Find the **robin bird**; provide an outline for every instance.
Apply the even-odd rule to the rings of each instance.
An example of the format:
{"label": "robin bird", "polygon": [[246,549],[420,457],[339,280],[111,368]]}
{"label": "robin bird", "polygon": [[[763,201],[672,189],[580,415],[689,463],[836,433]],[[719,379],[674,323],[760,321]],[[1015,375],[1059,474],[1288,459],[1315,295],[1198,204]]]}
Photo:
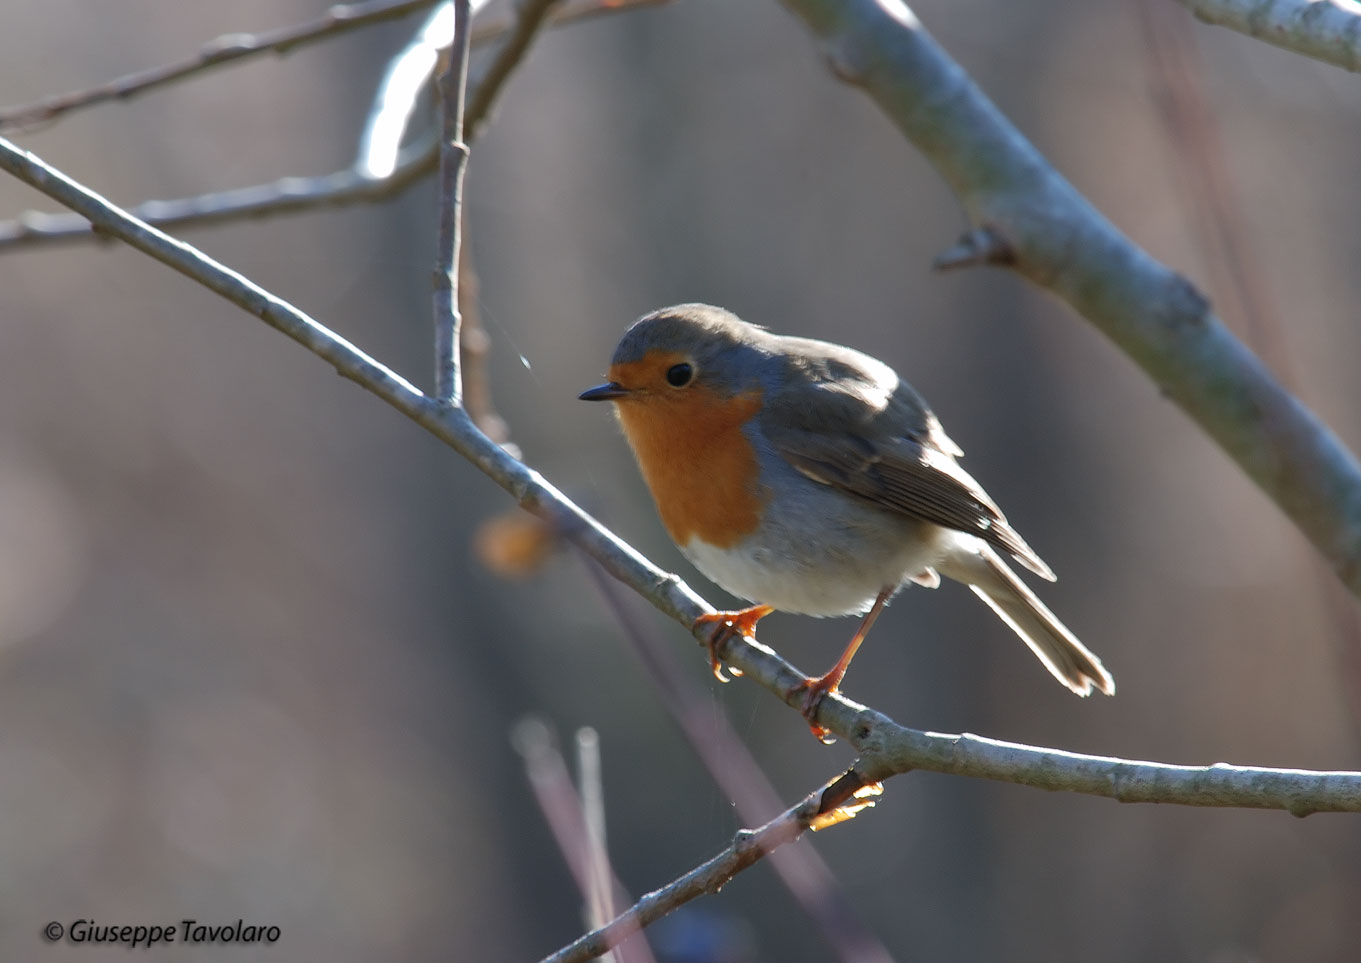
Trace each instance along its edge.
{"label": "robin bird", "polygon": [[887,365],[850,347],[773,333],[715,306],[688,303],[647,314],[629,328],[616,348],[606,383],[581,393],[581,400],[611,401],[667,530],[683,554],[713,582],[756,606],[700,617],[716,626],[710,637],[711,667],[723,679],[717,651],[734,633],[753,637],[756,621],[775,610],[818,616],[865,615],[841,657],[824,676],[805,682],[804,714],[819,736],[827,735],[812,722],[821,699],[838,687],[854,654],[888,600],[908,581],[934,589],[943,575],[965,584],[1020,636],[1057,680],[1077,694],[1114,693],[1114,681],[1101,662],[1052,613],[1005,562],[1004,555],[1048,581],[1056,576],[1010,525],[994,502],[955,459],[963,455],[921,397]]}

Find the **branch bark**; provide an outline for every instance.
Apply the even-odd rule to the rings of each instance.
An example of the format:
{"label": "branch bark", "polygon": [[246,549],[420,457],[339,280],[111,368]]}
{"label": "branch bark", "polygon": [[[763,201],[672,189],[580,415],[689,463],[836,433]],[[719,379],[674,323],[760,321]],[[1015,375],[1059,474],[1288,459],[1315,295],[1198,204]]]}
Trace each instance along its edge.
{"label": "branch bark", "polygon": [[1142,367],[1159,389],[1199,423],[1305,534],[1352,593],[1361,597],[1361,464],[1316,415],[1278,384],[1264,364],[1230,333],[1193,285],[1128,240],[1067,182],[1009,122],[899,0],[781,0],[817,34],[836,76],[865,90],[907,138],[926,156],[957,194],[972,222],[1000,242],[986,260],[1002,259],[1023,276],[1060,296]]}
{"label": "branch bark", "polygon": [[1347,0],[1175,0],[1204,22],[1226,27],[1284,49],[1355,72],[1361,71],[1361,4]]}
{"label": "branch bark", "polygon": [[462,400],[458,353],[461,318],[458,289],[460,257],[463,182],[469,156],[469,147],[464,141],[465,105],[472,8],[469,0],[453,0],[455,23],[453,40],[446,54],[447,64],[439,74],[437,84],[441,102],[442,132],[440,143],[439,217],[436,267],[433,279],[433,312],[435,371],[435,397],[440,403],[459,406]]}
{"label": "branch bark", "polygon": [[[504,450],[478,429],[463,408],[426,397],[415,386],[293,306],[191,247],[136,219],[26,151],[0,137],[0,168],[81,214],[105,234],[125,242],[241,307],[329,362],[338,373],[365,388],[446,443],[511,494],[522,508],[541,518],[665,614],[689,629],[697,642],[707,642],[710,630],[695,619],[715,610],[677,576],[661,570],[576,505],[536,472]],[[1361,812],[1361,773],[1228,766],[1188,767],[1083,755],[962,735],[930,733],[904,728],[885,716],[834,694],[821,701],[816,722],[854,745],[862,755],[856,769],[872,780],[919,768],[1133,801],[1280,809],[1299,815],[1325,811]],[[802,707],[804,675],[762,643],[735,637],[719,655],[796,710]]]}

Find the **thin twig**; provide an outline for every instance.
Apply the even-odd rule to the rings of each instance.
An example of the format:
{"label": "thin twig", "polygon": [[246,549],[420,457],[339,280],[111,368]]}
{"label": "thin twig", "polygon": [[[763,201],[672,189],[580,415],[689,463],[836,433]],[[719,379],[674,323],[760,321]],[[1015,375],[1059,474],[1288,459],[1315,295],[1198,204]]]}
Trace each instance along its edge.
{"label": "thin twig", "polygon": [[[599,884],[609,899],[622,905],[633,902],[611,868],[607,855],[592,837],[584,799],[574,788],[565,761],[555,745],[548,726],[538,719],[528,718],[516,724],[512,733],[512,744],[523,760],[534,798],[579,890],[589,903]],[[645,938],[628,943],[629,956],[637,963],[655,963]],[[603,920],[588,919],[587,925],[594,930],[616,914],[610,912]]]}
{"label": "thin twig", "polygon": [[[665,4],[672,0],[564,0],[561,4],[549,14],[548,26],[556,27],[626,10]],[[472,42],[476,46],[488,40],[499,38],[514,28],[519,16],[510,12],[498,15],[492,14],[474,19]]]}
{"label": "thin twig", "polygon": [[[145,201],[128,210],[145,223],[166,227],[204,226],[245,219],[277,216],[325,207],[342,207],[363,203],[372,203],[394,198],[438,168],[438,138],[431,134],[402,149],[395,167],[388,177],[376,177],[356,166],[320,176],[282,178],[274,182],[177,199]],[[0,222],[0,250],[60,243],[86,242],[100,238],[86,219],[70,213],[27,212],[12,220]],[[567,0],[549,19],[558,23],[573,22],[597,15],[658,3],[664,0]],[[482,95],[487,75],[474,88],[478,100],[465,111],[465,144],[472,145],[482,125],[479,103],[490,105],[495,99],[495,90]],[[496,83],[504,82],[510,71],[497,67]],[[499,26],[489,40],[508,32]],[[571,17],[561,13],[569,6],[577,11]],[[505,55],[503,50],[493,58],[499,63]]]}
{"label": "thin twig", "polygon": [[1361,70],[1361,5],[1351,0],[1176,0],[1202,21],[1226,27],[1299,54],[1355,72]]}
{"label": "thin twig", "polygon": [[[746,825],[758,824],[783,805],[760,764],[734,730],[724,713],[714,711],[698,681],[680,665],[675,650],[637,617],[618,588],[589,557],[584,559],[586,569],[650,676],[656,693],[722,792],[732,801],[739,819]],[[893,963],[888,950],[858,917],[836,877],[814,847],[791,845],[771,853],[771,865],[778,877],[819,930],[829,950],[846,963]]]}
{"label": "thin twig", "polygon": [[[176,199],[146,201],[128,209],[142,222],[167,227],[197,227],[255,218],[272,217],[324,207],[343,207],[363,203],[373,203],[394,198],[433,172],[438,166],[438,140],[432,136],[404,150],[400,161],[390,177],[379,179],[366,176],[351,168],[313,177],[289,176],[270,183]],[[85,218],[73,213],[49,213],[29,211],[12,220],[0,222],[0,250],[103,239]]]}
{"label": "thin twig", "polygon": [[[695,624],[699,616],[716,611],[677,576],[660,570],[539,475],[485,436],[461,408],[435,402],[404,379],[293,306],[190,246],[136,219],[33,155],[0,137],[0,168],[89,219],[101,230],[205,286],[318,355],[338,371],[435,435],[504,488],[522,508],[542,519],[599,562],[611,574],[689,630],[697,641],[708,640],[708,626]],[[1002,742],[972,736],[921,732],[900,726],[887,717],[834,694],[821,701],[815,721],[857,747],[873,779],[916,768],[993,779],[1055,790],[1072,791],[1121,800],[1285,810],[1297,815],[1328,811],[1361,812],[1361,773],[1229,766],[1189,767],[1085,755]],[[733,637],[719,656],[795,709],[802,707],[805,676],[760,642]]]}
{"label": "thin twig", "polygon": [[1306,535],[1353,595],[1361,596],[1361,463],[1319,418],[1278,383],[1264,364],[1226,328],[1197,288],[1127,239],[1047,162],[925,30],[902,0],[781,0],[819,36],[836,77],[863,88],[953,187],[973,225],[988,227],[1012,253],[1016,272],[1063,298],[1143,368],[1148,377],[1218,443]]}
{"label": "thin twig", "polygon": [[476,123],[480,125],[489,118],[491,110],[502,87],[510,74],[527,53],[540,27],[560,0],[523,0],[515,26],[497,56],[482,76],[482,81],[470,100],[469,115],[477,118]]}
{"label": "thin twig", "polygon": [[607,925],[583,936],[545,959],[541,963],[584,963],[601,955],[634,933],[684,904],[706,894],[715,894],[739,873],[754,865],[771,852],[796,840],[815,823],[817,818],[842,806],[866,785],[853,771],[821,788],[755,831],[741,830],[724,851],[667,885],[644,896],[628,910]]}
{"label": "thin twig", "polygon": [[[116,99],[129,99],[151,90],[230,63],[268,53],[285,54],[297,48],[359,28],[402,17],[432,6],[440,0],[378,0],[374,2],[332,6],[322,18],[302,24],[254,34],[240,33],[225,34],[203,44],[197,54],[169,64],[140,70],[92,87],[49,97],[37,102],[0,111],[0,129],[5,131],[49,122],[69,112]],[[550,25],[563,25],[624,9],[659,4],[668,0],[568,0],[551,16]],[[470,39],[474,47],[498,39],[513,27],[517,18],[504,15],[475,24]]]}
{"label": "thin twig", "polygon": [[438,203],[439,223],[433,299],[435,370],[435,398],[442,403],[459,406],[462,398],[458,359],[459,330],[461,322],[458,289],[460,255],[463,181],[469,155],[468,145],[464,142],[466,81],[470,44],[471,0],[453,0],[455,26],[452,44],[447,53],[447,64],[438,77],[442,117]]}
{"label": "thin twig", "polygon": [[253,34],[236,33],[222,35],[204,44],[197,54],[180,61],[132,73],[90,88],[53,96],[32,104],[0,111],[0,130],[48,122],[70,111],[115,99],[125,99],[225,64],[266,53],[283,54],[300,47],[369,25],[402,17],[435,4],[438,0],[377,0],[373,2],[333,6],[319,19],[302,24]]}
{"label": "thin twig", "polygon": [[[603,926],[617,915],[617,908],[628,899],[616,900],[616,894],[626,892],[617,883],[608,857],[601,753],[598,735],[593,728],[583,727],[575,732],[578,766],[578,793],[586,836],[586,844],[590,862],[590,890],[588,894],[588,925],[592,930]],[[646,939],[630,940],[602,958],[606,963],[656,963]]]}

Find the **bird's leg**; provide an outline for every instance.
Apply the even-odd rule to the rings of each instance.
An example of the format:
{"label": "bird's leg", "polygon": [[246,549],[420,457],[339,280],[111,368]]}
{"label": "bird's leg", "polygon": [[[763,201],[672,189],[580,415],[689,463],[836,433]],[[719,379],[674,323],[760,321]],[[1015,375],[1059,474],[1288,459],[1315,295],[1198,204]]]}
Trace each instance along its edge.
{"label": "bird's leg", "polygon": [[852,638],[835,664],[822,677],[806,679],[799,687],[805,692],[801,711],[816,738],[827,744],[834,741],[828,730],[820,726],[814,721],[820,704],[827,694],[836,691],[846,672],[852,659],[896,587],[889,587],[881,591]]}
{"label": "bird's leg", "polygon": [[[718,653],[719,649],[735,635],[754,639],[756,622],[775,611],[773,607],[765,605],[757,605],[745,609],[734,611],[720,611],[699,616],[695,624],[715,624],[707,642],[707,647],[712,671],[718,681],[726,683],[730,679],[725,675]],[[739,677],[741,672],[729,666],[728,671],[734,677]]]}

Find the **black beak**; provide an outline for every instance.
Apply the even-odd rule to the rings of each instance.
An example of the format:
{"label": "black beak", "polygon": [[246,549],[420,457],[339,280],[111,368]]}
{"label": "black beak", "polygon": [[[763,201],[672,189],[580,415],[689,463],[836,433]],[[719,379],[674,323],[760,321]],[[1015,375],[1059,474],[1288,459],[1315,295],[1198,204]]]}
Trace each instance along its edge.
{"label": "black beak", "polygon": [[629,394],[627,389],[615,382],[607,382],[584,391],[579,396],[579,400],[594,401],[613,400],[621,398]]}

